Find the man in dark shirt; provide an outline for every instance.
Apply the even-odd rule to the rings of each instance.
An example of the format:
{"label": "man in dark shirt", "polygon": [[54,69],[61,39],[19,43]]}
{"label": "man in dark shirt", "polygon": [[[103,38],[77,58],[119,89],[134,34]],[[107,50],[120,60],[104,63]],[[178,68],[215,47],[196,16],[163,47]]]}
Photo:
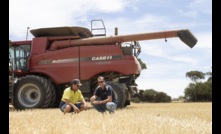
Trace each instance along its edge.
{"label": "man in dark shirt", "polygon": [[[105,110],[109,111],[110,113],[114,113],[114,112],[117,108],[117,102],[116,97],[114,93],[113,88],[109,85],[106,84],[104,78],[105,77],[99,76],[97,80],[99,85],[96,89],[94,94],[90,99],[91,105],[98,111],[103,113],[104,111],[105,113]],[[100,100],[95,99],[98,97],[100,97]]]}

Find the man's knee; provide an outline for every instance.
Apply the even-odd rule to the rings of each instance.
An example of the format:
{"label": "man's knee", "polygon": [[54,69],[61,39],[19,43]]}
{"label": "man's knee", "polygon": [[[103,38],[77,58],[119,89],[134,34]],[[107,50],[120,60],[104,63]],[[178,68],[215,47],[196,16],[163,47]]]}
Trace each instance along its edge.
{"label": "man's knee", "polygon": [[108,103],[107,102],[106,107],[109,111],[113,111],[117,108],[116,107],[114,103]]}
{"label": "man's knee", "polygon": [[70,112],[71,110],[71,106],[70,105],[66,105],[65,109],[64,107],[64,112]]}

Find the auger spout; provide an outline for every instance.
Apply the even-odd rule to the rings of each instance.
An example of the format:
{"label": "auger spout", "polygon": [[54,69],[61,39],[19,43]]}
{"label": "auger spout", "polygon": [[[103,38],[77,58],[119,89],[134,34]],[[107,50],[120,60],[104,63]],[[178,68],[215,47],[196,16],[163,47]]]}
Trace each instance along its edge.
{"label": "auger spout", "polygon": [[[55,35],[56,34],[54,33],[59,34],[59,31],[65,30],[67,31],[67,29],[71,32],[69,33],[74,35],[73,37],[75,38],[69,38],[62,40],[53,40],[52,44],[50,46],[49,50],[55,50],[64,48],[69,47],[75,46],[98,45],[104,45],[120,43],[124,42],[137,41],[148,40],[161,39],[168,38],[179,37],[181,41],[191,48],[193,48],[197,42],[197,40],[195,36],[187,29],[176,30],[166,31],[154,32],[148,33],[144,33],[125,35],[118,35],[106,37],[94,37],[89,34],[87,34],[91,32],[85,28],[73,27],[68,27],[70,28],[64,27],[66,28],[60,28],[58,31],[58,28],[55,29],[51,28],[50,31],[48,29],[48,32],[50,32],[57,30],[56,32],[52,33]],[[80,32],[85,34],[83,35],[87,37],[86,38],[82,38],[82,36],[79,36],[77,31],[81,31]],[[32,33],[34,33],[35,35],[39,35],[38,30],[33,30]],[[41,35],[47,35],[45,33]],[[44,30],[46,31],[44,28],[42,31]],[[72,30],[75,29],[76,31]]]}

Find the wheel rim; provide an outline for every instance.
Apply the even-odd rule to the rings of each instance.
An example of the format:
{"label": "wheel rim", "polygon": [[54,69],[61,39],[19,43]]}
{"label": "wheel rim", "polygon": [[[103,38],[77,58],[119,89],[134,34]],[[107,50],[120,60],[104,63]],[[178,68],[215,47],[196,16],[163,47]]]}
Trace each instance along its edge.
{"label": "wheel rim", "polygon": [[20,101],[20,104],[26,107],[32,107],[34,106],[39,102],[41,97],[40,90],[36,85],[32,84],[26,84],[24,85],[19,89],[18,94],[18,98],[17,96],[19,103]]}

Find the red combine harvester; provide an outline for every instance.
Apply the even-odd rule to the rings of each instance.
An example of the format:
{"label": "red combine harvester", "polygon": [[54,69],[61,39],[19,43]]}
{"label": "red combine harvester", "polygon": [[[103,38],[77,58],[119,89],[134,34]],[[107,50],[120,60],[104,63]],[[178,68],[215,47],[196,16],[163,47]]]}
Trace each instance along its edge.
{"label": "red combine harvester", "polygon": [[[137,58],[141,51],[141,47],[138,41],[144,40],[163,39],[167,38],[178,37],[187,45],[191,48],[193,48],[197,42],[197,40],[188,29],[182,30],[163,31],[159,32],[134,34],[128,35],[117,35],[117,29],[115,29],[115,35],[113,36],[106,37],[106,30],[103,24],[103,28],[89,29],[82,27],[63,27],[43,28],[30,30],[30,31],[34,37],[32,40],[22,41],[9,41],[9,100],[16,109],[41,108],[47,108],[58,107],[63,91],[69,84],[72,79],[77,78],[81,80],[83,86],[79,87],[86,99],[91,97],[97,85],[97,76],[104,76],[108,84],[112,86],[116,95],[119,104],[118,107],[123,108],[130,104],[131,96],[138,91],[135,81],[139,76],[142,70]],[[101,30],[105,30],[105,34],[92,34],[92,30]],[[104,22],[101,20],[92,20],[91,24],[95,21],[99,21]]]}

